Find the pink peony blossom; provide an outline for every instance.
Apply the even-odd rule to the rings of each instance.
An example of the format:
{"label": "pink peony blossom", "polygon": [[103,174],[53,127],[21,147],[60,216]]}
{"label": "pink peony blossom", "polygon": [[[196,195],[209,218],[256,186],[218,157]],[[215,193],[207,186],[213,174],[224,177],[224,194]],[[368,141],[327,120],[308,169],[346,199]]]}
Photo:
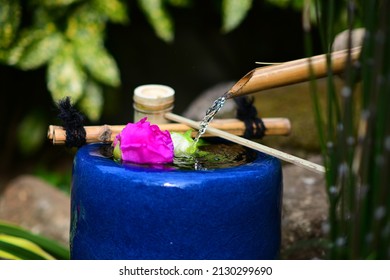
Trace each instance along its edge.
{"label": "pink peony blossom", "polygon": [[121,157],[123,161],[131,162],[140,164],[167,163],[173,162],[174,152],[174,146],[169,131],[161,131],[157,125],[152,125],[148,122],[146,117],[135,123],[129,123],[117,136],[114,142],[114,148],[119,143],[121,153]]}

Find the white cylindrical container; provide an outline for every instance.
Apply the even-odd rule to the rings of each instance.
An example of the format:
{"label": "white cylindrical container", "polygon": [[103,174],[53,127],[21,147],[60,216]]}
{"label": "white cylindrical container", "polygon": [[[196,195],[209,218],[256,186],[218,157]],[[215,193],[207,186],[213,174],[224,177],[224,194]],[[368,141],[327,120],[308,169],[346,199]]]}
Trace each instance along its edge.
{"label": "white cylindrical container", "polygon": [[164,114],[172,111],[174,104],[174,97],[175,91],[170,87],[165,85],[155,84],[148,84],[137,87],[134,91],[133,99],[134,117],[134,123],[147,116],[149,122],[155,124],[160,124],[170,122],[164,118]]}

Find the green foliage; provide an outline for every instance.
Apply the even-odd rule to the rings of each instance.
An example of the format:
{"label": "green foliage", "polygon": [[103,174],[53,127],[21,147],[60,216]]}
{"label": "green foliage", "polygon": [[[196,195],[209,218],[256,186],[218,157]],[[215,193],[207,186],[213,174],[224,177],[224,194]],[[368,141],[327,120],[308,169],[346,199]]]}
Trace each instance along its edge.
{"label": "green foliage", "polygon": [[106,50],[102,45],[91,42],[86,41],[84,42],[78,42],[74,44],[76,53],[78,59],[91,76],[97,81],[102,83],[113,87],[117,87],[120,85],[119,70],[114,59]]}
{"label": "green foliage", "polygon": [[146,15],[149,22],[155,30],[157,36],[163,40],[167,42],[171,42],[174,38],[173,29],[174,31],[174,25],[172,20],[169,14],[164,6],[164,0],[138,0],[138,4]]}
{"label": "green foliage", "polygon": [[40,0],[39,2],[43,5],[49,7],[57,7],[66,6],[76,2],[83,1],[81,0]]}
{"label": "green foliage", "polygon": [[15,37],[20,24],[21,16],[21,8],[18,0],[0,0],[0,48],[6,48],[10,46]]}
{"label": "green foliage", "polygon": [[278,6],[282,8],[287,8],[292,7],[296,9],[302,9],[304,4],[305,0],[268,0],[266,1],[276,6]]}
{"label": "green foliage", "polygon": [[40,111],[33,111],[26,115],[22,121],[19,124],[17,128],[18,132],[18,138],[17,138],[19,146],[19,150],[22,154],[26,155],[31,154],[37,151],[42,145],[45,139],[45,133],[47,129],[44,117]]}
{"label": "green foliage", "polygon": [[[66,96],[70,96],[75,104],[83,109],[90,120],[97,121],[102,111],[104,86],[119,87],[121,83],[119,70],[115,59],[107,50],[104,45],[106,27],[108,22],[123,24],[129,23],[127,0],[30,0],[26,1],[10,0],[0,0],[0,62],[16,67],[22,70],[33,70],[47,65],[47,86],[55,102]],[[195,4],[193,0],[138,0],[138,5],[159,38],[166,42],[172,42],[174,38],[174,22],[169,12],[169,7],[188,8]],[[235,29],[243,20],[252,6],[252,0],[223,0],[221,5],[222,15],[222,32],[229,32]],[[267,0],[282,5],[288,1],[281,1]],[[25,16],[30,20],[22,21]],[[93,110],[91,106],[99,106]],[[21,25],[23,21],[29,23]],[[291,1],[297,3],[302,1]]]}
{"label": "green foliage", "polygon": [[222,4],[223,24],[222,28],[224,32],[229,32],[236,28],[242,21],[243,20],[250,9],[252,5],[252,0],[243,0],[239,1],[233,0],[223,0]]}
{"label": "green foliage", "polygon": [[123,1],[119,0],[109,0],[111,1],[103,0],[94,0],[93,4],[96,8],[98,12],[105,15],[111,21],[115,23],[127,24],[129,21],[127,7]]}
{"label": "green foliage", "polygon": [[[55,102],[69,95],[77,106],[78,101],[82,102],[82,108],[90,108],[84,112],[91,120],[96,121],[100,118],[103,104],[103,86],[117,87],[121,85],[119,70],[115,60],[105,48],[104,43],[106,26],[109,21],[124,24],[128,22],[127,7],[125,2],[120,0],[107,1],[103,0],[86,0],[82,1],[68,0],[47,0],[22,2],[30,9],[23,9],[27,17],[31,17],[31,24],[24,26],[20,26],[22,16],[19,1],[5,0],[0,0],[0,62],[25,70],[35,69],[47,65],[47,86]],[[93,111],[90,106],[100,106]],[[90,105],[86,105],[90,101],[94,102]]]}
{"label": "green foliage", "polygon": [[51,92],[54,99],[59,100],[64,98],[68,96],[71,97],[74,102],[78,101],[81,97],[84,91],[84,85],[87,77],[81,66],[79,62],[76,58],[74,46],[72,43],[68,42],[63,46],[49,63],[47,73],[48,87]]}
{"label": "green foliage", "polygon": [[17,64],[22,70],[26,70],[35,69],[45,64],[50,61],[64,43],[63,35],[59,32],[55,31],[43,37],[37,38],[37,40],[32,41],[25,49]]}
{"label": "green foliage", "polygon": [[56,242],[52,240],[39,235],[34,234],[20,227],[4,222],[0,221],[0,258],[11,259],[24,259],[33,260],[56,259],[64,260],[69,259],[69,250]]}
{"label": "green foliage", "polygon": [[90,79],[89,79],[86,84],[85,89],[85,93],[81,99],[79,103],[79,105],[82,111],[89,116],[89,118],[93,121],[97,121],[100,117],[104,102],[102,89],[94,80]]}
{"label": "green foliage", "polygon": [[[326,182],[329,201],[329,224],[324,228],[328,228],[329,250],[329,257],[333,259],[390,259],[390,191],[389,186],[390,136],[390,69],[389,65],[390,53],[390,20],[388,16],[390,5],[388,1],[332,1],[317,0],[318,16],[324,50],[328,55],[329,74],[327,78],[328,88],[326,109],[322,111],[316,106],[316,116],[326,169]],[[332,41],[338,31],[333,24],[340,13],[342,7],[347,14],[347,21],[344,27],[351,34],[361,14],[362,24],[366,31],[359,63],[359,67],[349,59],[346,64],[346,70],[343,74],[343,85],[339,91],[335,86],[335,79],[330,70],[332,60],[329,54]],[[318,102],[316,87],[312,86],[314,103]],[[306,40],[309,51],[310,51],[310,40]],[[352,36],[346,40],[352,42]],[[356,109],[358,103],[360,109]]]}

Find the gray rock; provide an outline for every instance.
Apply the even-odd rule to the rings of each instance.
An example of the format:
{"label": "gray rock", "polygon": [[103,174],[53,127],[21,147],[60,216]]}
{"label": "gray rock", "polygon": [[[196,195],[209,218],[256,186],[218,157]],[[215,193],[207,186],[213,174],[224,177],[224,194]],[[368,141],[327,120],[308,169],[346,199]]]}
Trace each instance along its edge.
{"label": "gray rock", "polygon": [[34,233],[56,240],[68,247],[70,219],[70,199],[68,195],[59,190],[42,180],[33,176],[26,175],[22,175],[9,182],[0,196],[0,219],[11,222],[30,230]]}
{"label": "gray rock", "polygon": [[[327,220],[328,214],[328,203],[324,176],[307,170],[294,165],[288,164],[283,167],[283,182],[284,186],[282,224],[282,243],[281,254],[282,258],[291,259],[314,259],[323,258],[325,253],[324,248],[320,245],[320,240],[325,237],[322,227]],[[321,160],[321,156],[311,156],[307,160],[320,164]]]}

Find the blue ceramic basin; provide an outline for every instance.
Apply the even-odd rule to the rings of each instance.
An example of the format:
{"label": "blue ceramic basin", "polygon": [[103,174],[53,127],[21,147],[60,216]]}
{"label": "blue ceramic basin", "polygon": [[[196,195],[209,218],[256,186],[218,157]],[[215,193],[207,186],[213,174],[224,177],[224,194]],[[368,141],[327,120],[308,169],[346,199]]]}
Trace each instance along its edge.
{"label": "blue ceramic basin", "polygon": [[237,167],[217,169],[205,171],[163,170],[123,166],[110,159],[94,155],[100,144],[92,144],[81,147],[74,158],[71,198],[71,259],[185,259],[189,260],[204,259],[278,259],[280,245],[282,178],[280,161],[275,158],[259,153],[254,161]]}

